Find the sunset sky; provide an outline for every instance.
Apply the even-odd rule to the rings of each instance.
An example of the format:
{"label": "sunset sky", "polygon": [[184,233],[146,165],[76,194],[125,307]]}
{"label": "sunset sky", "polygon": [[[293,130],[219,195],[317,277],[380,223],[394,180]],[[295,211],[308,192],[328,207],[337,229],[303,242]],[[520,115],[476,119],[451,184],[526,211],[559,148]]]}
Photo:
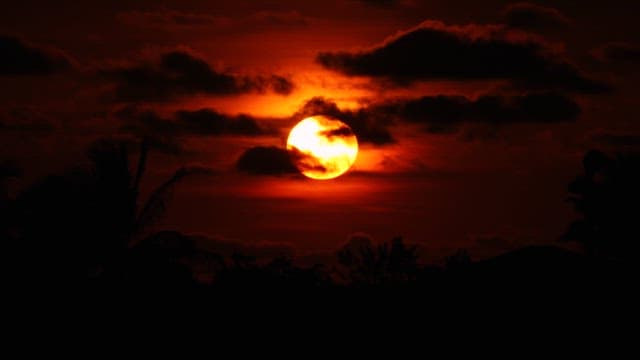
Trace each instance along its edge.
{"label": "sunset sky", "polygon": [[[508,1],[434,0],[212,1],[200,0],[150,1],[20,1],[5,5],[0,15],[0,160],[18,164],[23,174],[9,188],[16,193],[43,176],[83,165],[88,144],[105,137],[125,140],[133,145],[144,137],[150,140],[151,152],[145,191],[158,185],[181,165],[209,167],[215,175],[193,177],[176,188],[167,213],[157,229],[173,229],[207,238],[214,244],[236,244],[265,252],[283,250],[305,255],[332,252],[354,234],[363,233],[380,242],[398,235],[418,245],[427,258],[440,258],[462,247],[478,258],[525,245],[555,243],[574,216],[566,194],[567,183],[581,171],[581,158],[587,150],[627,151],[640,148],[640,124],[637,116],[640,51],[639,3],[633,0],[512,2]],[[289,131],[297,122],[310,115],[335,116],[352,127],[361,148],[352,170],[334,180],[309,180],[280,161]],[[269,148],[239,165],[239,160],[258,146]]]}

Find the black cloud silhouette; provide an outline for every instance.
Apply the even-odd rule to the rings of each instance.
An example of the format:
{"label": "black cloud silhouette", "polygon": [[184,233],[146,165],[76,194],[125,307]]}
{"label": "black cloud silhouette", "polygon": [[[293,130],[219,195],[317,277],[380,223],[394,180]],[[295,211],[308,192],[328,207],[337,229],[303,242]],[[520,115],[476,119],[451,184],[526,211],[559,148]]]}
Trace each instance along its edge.
{"label": "black cloud silhouette", "polygon": [[503,14],[505,23],[511,27],[534,31],[559,30],[568,28],[570,24],[570,20],[559,11],[557,9],[524,2],[512,4],[507,6]]}
{"label": "black cloud silhouette", "polygon": [[307,170],[317,172],[321,172],[336,171],[335,166],[328,168],[321,164],[319,160],[315,157],[309,154],[305,153],[301,151],[296,147],[292,146],[288,151],[291,162],[295,166],[301,171],[305,171]]}
{"label": "black cloud silhouette", "polygon": [[369,112],[366,108],[354,111],[342,110],[338,107],[336,103],[328,99],[321,97],[313,97],[305,102],[303,105],[293,117],[295,119],[301,119],[305,117],[316,115],[323,115],[337,119],[349,125],[361,143],[369,143],[377,145],[392,144],[394,140],[388,128],[390,124],[387,117],[374,112]]}
{"label": "black cloud silhouette", "polygon": [[612,146],[619,147],[640,147],[640,134],[634,133],[630,133],[626,134],[622,133],[611,133],[607,132],[605,133],[601,133],[593,136],[593,140],[599,143]]}
{"label": "black cloud silhouette", "polygon": [[298,171],[293,162],[288,151],[282,148],[273,146],[266,147],[264,146],[257,146],[247,150],[241,155],[236,164],[236,168],[240,171],[255,175],[281,175],[297,173]]}
{"label": "black cloud silhouette", "polygon": [[262,30],[273,28],[298,28],[310,25],[308,19],[297,11],[293,10],[289,11],[261,11],[245,16],[230,17],[197,12],[186,12],[170,9],[159,9],[150,11],[128,11],[119,13],[117,17],[122,23],[139,27],[161,28],[169,28],[172,30],[182,28],[207,27],[212,27],[218,29],[229,29],[249,31]]}
{"label": "black cloud silhouette", "polygon": [[614,43],[609,43],[594,50],[593,55],[599,60],[604,62],[621,63],[632,63],[636,64],[640,63],[640,44],[627,43],[623,42],[612,42]]}
{"label": "black cloud silhouette", "polygon": [[296,10],[291,10],[289,11],[260,11],[253,14],[246,19],[239,21],[239,25],[248,28],[258,29],[268,27],[280,27],[291,28],[304,27],[309,25],[308,19]]}
{"label": "black cloud silhouette", "polygon": [[126,67],[103,70],[102,74],[115,81],[115,101],[160,101],[182,96],[196,94],[229,95],[253,92],[262,92],[271,91],[283,95],[288,95],[293,91],[294,85],[291,81],[284,77],[277,75],[250,77],[221,72],[212,69],[206,61],[184,51],[172,51],[162,55],[157,63],[147,63]]}
{"label": "black cloud silhouette", "polygon": [[329,138],[338,137],[349,137],[354,135],[354,134],[351,128],[347,126],[338,127],[340,128],[324,131],[319,134]]}
{"label": "black cloud silhouette", "polygon": [[399,85],[404,85],[419,80],[447,79],[456,80],[486,80],[495,79],[510,80],[514,86],[521,88],[531,88],[539,90],[563,90],[587,93],[595,93],[607,91],[607,86],[584,76],[576,67],[553,52],[539,37],[529,36],[522,32],[514,34],[502,25],[483,25],[449,26],[437,21],[426,21],[417,27],[394,37],[374,48],[359,52],[322,52],[317,55],[316,61],[326,68],[352,76],[367,76],[390,80]]}
{"label": "black cloud silhouette", "polygon": [[178,111],[170,118],[165,118],[152,111],[144,110],[139,110],[134,107],[125,107],[117,112],[116,116],[123,121],[122,128],[126,132],[141,135],[154,135],[175,137],[188,135],[201,136],[210,136],[233,135],[255,136],[267,134],[267,130],[263,129],[253,117],[246,115],[229,116],[218,112],[212,109],[202,109],[193,111],[183,110]]}
{"label": "black cloud silhouette", "polygon": [[154,26],[180,26],[184,27],[199,26],[211,26],[219,24],[222,19],[210,14],[194,13],[182,12],[174,10],[164,9],[153,11],[134,11],[122,12],[117,15],[118,20],[128,25],[145,26],[151,27]]}
{"label": "black cloud silhouette", "polygon": [[165,136],[152,135],[146,135],[142,137],[128,139],[124,141],[127,147],[132,151],[138,150],[140,146],[140,138],[143,138],[148,148],[157,153],[174,156],[180,156],[192,154],[185,146],[180,138]]}
{"label": "black cloud silhouette", "polygon": [[[550,92],[542,92],[515,96],[497,95],[485,95],[472,99],[462,96],[426,96],[418,98],[398,99],[390,101],[375,103],[354,111],[342,111],[333,101],[320,97],[315,97],[308,100],[294,118],[315,115],[327,115],[341,120],[349,125],[360,141],[381,145],[394,142],[389,128],[400,123],[409,123],[424,124],[426,132],[435,133],[449,133],[457,131],[459,126],[467,123],[497,126],[521,123],[531,123],[546,124],[576,121],[581,111],[579,105],[568,96]],[[339,129],[338,135],[347,135],[346,130]]]}
{"label": "black cloud silhouette", "polygon": [[4,35],[0,35],[0,72],[0,76],[23,75],[47,75],[66,70],[73,67],[69,57],[59,50],[53,49],[46,49],[32,45],[18,38]]}
{"label": "black cloud silhouette", "polygon": [[244,115],[230,116],[219,113],[211,109],[202,109],[195,111],[188,111],[184,110],[176,112],[176,120],[186,129],[191,133],[206,135],[220,135],[224,134],[241,135],[259,135],[267,133],[258,124],[254,118],[248,115]]}
{"label": "black cloud silhouette", "polygon": [[392,7],[398,4],[398,0],[359,0],[360,2],[365,4],[368,5],[378,7]]}
{"label": "black cloud silhouette", "polygon": [[461,96],[428,96],[416,99],[402,100],[374,106],[368,111],[375,111],[392,116],[401,121],[425,124],[427,131],[435,133],[442,132],[451,132],[459,125],[463,123],[472,123],[492,125],[503,125],[519,123],[553,123],[575,121],[580,113],[580,107],[571,99],[562,95],[550,93],[541,93],[516,96],[484,95],[474,100]]}
{"label": "black cloud silhouette", "polygon": [[46,115],[33,108],[27,107],[16,107],[7,109],[0,110],[0,132],[4,132],[26,134],[34,135],[35,134],[47,134],[56,129],[54,121]]}

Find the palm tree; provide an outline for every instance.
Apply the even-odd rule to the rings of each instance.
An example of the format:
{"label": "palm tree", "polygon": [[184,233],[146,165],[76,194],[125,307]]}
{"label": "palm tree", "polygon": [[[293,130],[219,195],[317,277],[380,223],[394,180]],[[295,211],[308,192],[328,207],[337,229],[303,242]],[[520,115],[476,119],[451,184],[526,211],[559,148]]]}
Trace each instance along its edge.
{"label": "palm tree", "polygon": [[146,200],[140,198],[140,187],[147,168],[147,163],[149,148],[149,141],[145,138],[141,143],[135,174],[133,174],[129,165],[128,147],[126,142],[102,141],[94,144],[89,151],[89,157],[92,161],[98,188],[97,194],[104,209],[109,212],[108,216],[112,219],[110,229],[113,239],[118,239],[124,246],[133,247],[147,234],[147,230],[165,213],[170,196],[177,185],[189,176],[198,175],[209,175],[213,174],[211,169],[195,166],[179,168],[159,186],[152,191]]}
{"label": "palm tree", "polygon": [[135,173],[129,165],[129,147],[126,141],[102,140],[91,145],[87,154],[91,163],[90,170],[72,170],[62,175],[48,177],[21,194],[17,200],[21,217],[22,242],[30,245],[27,255],[40,254],[39,262],[51,267],[71,267],[73,272],[83,269],[97,275],[106,267],[120,262],[127,249],[134,246],[147,235],[151,226],[165,212],[172,189],[187,177],[197,174],[211,174],[209,169],[198,167],[182,167],[149,194],[147,199],[140,199],[140,188],[147,167],[148,141],[142,140]]}

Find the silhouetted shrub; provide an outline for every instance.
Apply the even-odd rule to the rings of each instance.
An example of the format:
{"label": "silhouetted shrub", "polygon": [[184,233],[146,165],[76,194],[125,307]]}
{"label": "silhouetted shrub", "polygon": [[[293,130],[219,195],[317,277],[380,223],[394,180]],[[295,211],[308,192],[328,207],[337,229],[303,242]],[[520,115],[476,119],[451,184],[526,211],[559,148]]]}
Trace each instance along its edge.
{"label": "silhouetted shrub", "polygon": [[636,257],[640,235],[640,157],[636,154],[627,154],[611,157],[599,151],[590,151],[585,156],[583,161],[584,173],[572,181],[568,186],[569,200],[581,217],[572,223],[563,238],[568,241],[574,241],[582,244],[587,253],[596,256],[630,261]]}
{"label": "silhouetted shrub", "polygon": [[351,238],[348,244],[338,251],[337,257],[340,265],[339,275],[350,284],[357,285],[386,285],[401,284],[415,279],[418,270],[416,248],[406,246],[400,237],[395,238],[390,242],[374,245],[369,237],[357,235]]}

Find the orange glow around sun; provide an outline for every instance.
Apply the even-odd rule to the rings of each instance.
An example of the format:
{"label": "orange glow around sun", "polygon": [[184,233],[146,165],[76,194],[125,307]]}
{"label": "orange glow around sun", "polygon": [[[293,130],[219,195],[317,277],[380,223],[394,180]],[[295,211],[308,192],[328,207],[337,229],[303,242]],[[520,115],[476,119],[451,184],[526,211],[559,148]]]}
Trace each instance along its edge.
{"label": "orange glow around sun", "polygon": [[290,153],[294,163],[301,173],[310,178],[322,180],[335,178],[345,173],[355,162],[358,152],[358,143],[355,135],[349,126],[339,120],[321,116],[312,116],[302,120],[291,130],[287,142],[287,149]]}

